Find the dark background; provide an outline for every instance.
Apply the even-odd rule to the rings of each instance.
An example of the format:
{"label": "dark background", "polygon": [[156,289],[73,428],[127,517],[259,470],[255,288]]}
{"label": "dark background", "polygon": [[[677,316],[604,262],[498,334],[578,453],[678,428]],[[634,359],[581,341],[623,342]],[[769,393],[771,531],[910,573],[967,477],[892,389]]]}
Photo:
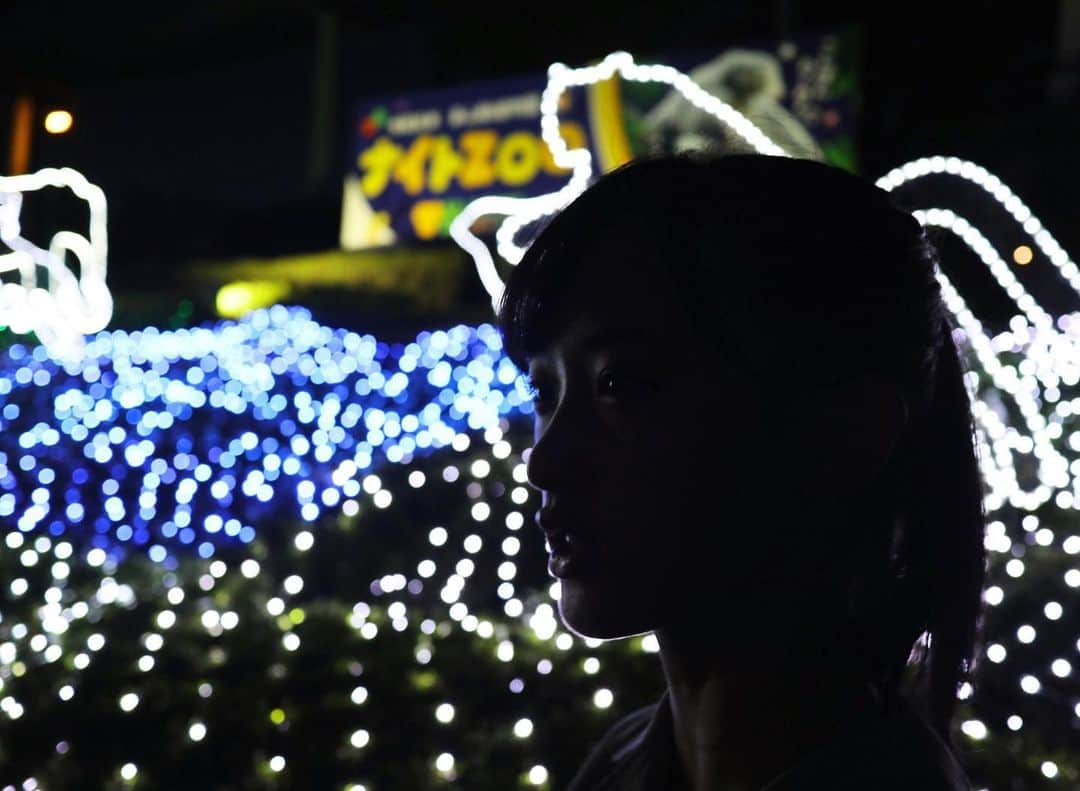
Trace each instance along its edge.
{"label": "dark background", "polygon": [[350,108],[361,98],[454,85],[466,81],[542,71],[554,59],[578,66],[618,48],[636,52],[723,47],[735,41],[856,25],[861,33],[860,78],[863,103],[855,127],[861,173],[872,179],[912,157],[941,153],[972,159],[1003,178],[1074,255],[1080,248],[1080,201],[1074,190],[1080,167],[1080,70],[1080,4],[1074,0],[1014,3],[966,2],[883,4],[782,0],[709,3],[529,4],[302,2],[295,0],[202,0],[180,4],[13,2],[0,6],[0,50],[5,54],[0,89],[0,132],[6,161],[12,102],[20,93],[35,96],[39,113],[55,106],[72,110],[76,125],[67,135],[49,136],[36,124],[31,169],[71,164],[104,189],[110,201],[109,285],[118,295],[183,291],[185,267],[196,261],[326,250],[338,246],[341,183],[348,150]]}

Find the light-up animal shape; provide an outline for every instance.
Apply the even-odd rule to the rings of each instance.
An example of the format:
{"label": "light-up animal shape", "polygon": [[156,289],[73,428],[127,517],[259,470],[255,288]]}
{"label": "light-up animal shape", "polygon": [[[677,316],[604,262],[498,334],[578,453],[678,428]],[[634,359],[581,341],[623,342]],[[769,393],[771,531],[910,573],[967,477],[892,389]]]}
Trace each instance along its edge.
{"label": "light-up animal shape", "polygon": [[[779,60],[768,51],[733,49],[695,68],[687,75],[702,88],[744,114],[771,139],[792,156],[821,160],[824,155],[804,125],[780,103],[787,90]],[[712,114],[700,107],[690,104],[680,91],[673,90],[642,117],[643,133],[651,150],[657,153],[704,149],[722,153],[733,153],[747,148],[746,142]]]}
{"label": "light-up animal shape", "polygon": [[[9,252],[0,252],[0,274],[18,273],[18,282],[6,281],[0,285],[0,321],[18,333],[35,332],[46,346],[59,353],[75,353],[82,347],[84,335],[105,329],[112,315],[113,300],[106,283],[107,257],[106,202],[103,191],[75,170],[68,168],[47,168],[32,174],[0,177],[0,240]],[[54,233],[45,248],[22,236],[20,217],[24,196],[46,187],[66,187],[87,204],[89,211],[88,236],[65,229]],[[67,264],[68,252],[73,255],[78,265],[78,277]],[[42,269],[47,275],[43,285],[38,279]]]}
{"label": "light-up animal shape", "polygon": [[[1061,422],[1046,420],[1037,402],[1060,398],[1062,386],[1072,388],[1080,377],[1080,316],[1072,322],[1068,335],[1057,330],[1052,319],[1025,290],[986,238],[968,222],[951,210],[935,207],[913,213],[921,223],[950,229],[986,264],[1020,311],[1011,323],[1015,331],[991,339],[943,272],[936,272],[945,300],[962,332],[956,339],[994,384],[980,392],[978,371],[968,377],[980,447],[980,463],[989,487],[987,511],[995,511],[1006,502],[1025,510],[1034,510],[1057,494],[1059,504],[1080,502],[1080,489],[1069,463],[1075,452]],[[592,155],[587,148],[570,149],[559,133],[558,100],[564,91],[619,76],[626,80],[669,84],[696,108],[713,116],[758,153],[783,156],[788,154],[748,118],[671,66],[636,64],[629,54],[617,51],[595,66],[574,69],[553,63],[541,103],[541,133],[557,164],[572,171],[569,182],[556,192],[527,199],[488,195],[469,203],[449,227],[452,238],[473,257],[479,275],[496,308],[504,287],[488,246],[470,230],[475,221],[485,215],[505,216],[496,233],[497,253],[512,266],[518,264],[526,248],[514,238],[523,227],[563,208],[586,188],[593,176]],[[931,174],[948,174],[980,186],[1012,215],[1071,285],[1080,294],[1080,271],[1049,233],[1007,186],[980,166],[954,158],[930,157],[907,163],[879,179],[877,185],[888,191]],[[1030,455],[1039,478],[1026,488],[1017,477],[1015,455]],[[1041,377],[1001,361],[1006,351],[1026,354],[1027,369],[1037,368]]]}

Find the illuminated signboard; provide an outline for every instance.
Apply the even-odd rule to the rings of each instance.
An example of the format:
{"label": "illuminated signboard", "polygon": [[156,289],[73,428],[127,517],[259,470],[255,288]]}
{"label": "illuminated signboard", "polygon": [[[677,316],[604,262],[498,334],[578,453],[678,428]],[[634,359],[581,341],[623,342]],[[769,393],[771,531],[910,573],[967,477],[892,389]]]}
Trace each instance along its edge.
{"label": "illuminated signboard", "polygon": [[[570,172],[557,166],[540,135],[540,101],[548,76],[539,74],[363,103],[355,109],[349,170],[345,179],[341,233],[342,248],[353,249],[446,238],[452,221],[470,200],[489,193],[527,197],[553,192],[566,183]],[[825,34],[755,46],[741,46],[720,52],[662,55],[653,59],[684,71],[708,92],[737,108],[791,155],[822,158],[851,168],[854,84],[850,64],[851,42],[847,36]],[[689,105],[679,93],[661,84],[633,83],[612,79],[564,93],[559,106],[560,131],[570,147],[588,147],[601,171],[609,170],[642,154],[702,148],[735,150],[742,143],[712,116]]]}

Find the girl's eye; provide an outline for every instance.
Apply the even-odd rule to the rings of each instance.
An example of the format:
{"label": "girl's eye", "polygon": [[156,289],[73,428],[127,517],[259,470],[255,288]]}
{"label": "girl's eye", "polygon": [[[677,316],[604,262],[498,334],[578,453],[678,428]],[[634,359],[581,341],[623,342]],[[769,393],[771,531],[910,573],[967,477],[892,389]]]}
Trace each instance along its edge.
{"label": "girl's eye", "polygon": [[608,368],[601,371],[597,380],[597,393],[598,397],[620,399],[628,401],[638,396],[646,396],[656,393],[658,389],[656,383],[633,375],[627,375],[625,371],[619,372],[612,368]]}
{"label": "girl's eye", "polygon": [[527,386],[528,392],[533,401],[534,407],[537,412],[541,414],[546,414],[551,407],[549,393],[549,387],[548,383],[541,380],[535,380],[530,377],[527,380]]}
{"label": "girl's eye", "polygon": [[598,379],[598,395],[605,397],[615,397],[619,395],[615,373],[610,369],[606,369],[600,372]]}

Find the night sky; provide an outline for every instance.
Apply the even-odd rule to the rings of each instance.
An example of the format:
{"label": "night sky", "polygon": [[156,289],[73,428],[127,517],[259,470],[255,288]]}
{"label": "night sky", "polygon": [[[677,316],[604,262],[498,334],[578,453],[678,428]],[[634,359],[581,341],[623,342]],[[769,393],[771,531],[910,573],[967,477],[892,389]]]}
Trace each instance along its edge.
{"label": "night sky", "polygon": [[[736,2],[591,5],[506,5],[218,0],[180,4],[10,2],[0,7],[0,44],[5,54],[0,93],[4,162],[13,100],[20,93],[35,96],[39,110],[55,106],[72,109],[76,126],[67,136],[48,136],[37,125],[32,167],[72,165],[103,187],[110,201],[110,283],[114,291],[174,288],[189,262],[327,250],[338,245],[341,181],[348,153],[350,109],[359,100],[489,78],[540,72],[553,60],[579,65],[617,49],[641,52],[721,48],[733,42],[858,25],[862,32],[862,109],[856,125],[860,170],[871,179],[911,157],[942,153],[976,160],[1011,185],[1075,257],[1080,253],[1080,200],[1073,189],[1080,170],[1080,78],[1075,56],[1070,66],[1062,52],[1062,3],[1010,4],[1007,16],[996,3],[903,3],[876,19],[865,18],[865,3]],[[314,89],[320,82],[329,99],[320,118]]]}

